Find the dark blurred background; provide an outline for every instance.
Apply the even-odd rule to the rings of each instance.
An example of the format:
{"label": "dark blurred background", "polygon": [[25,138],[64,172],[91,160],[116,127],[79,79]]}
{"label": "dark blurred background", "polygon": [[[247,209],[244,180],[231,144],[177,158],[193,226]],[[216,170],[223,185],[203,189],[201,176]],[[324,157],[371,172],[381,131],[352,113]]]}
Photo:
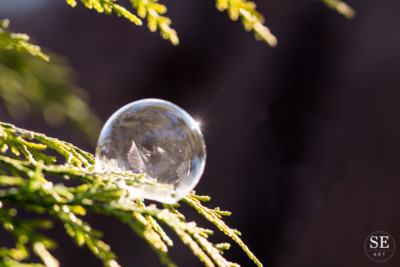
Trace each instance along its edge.
{"label": "dark blurred background", "polygon": [[[230,21],[227,15],[216,10],[214,1],[167,0],[168,14],[182,42],[176,48],[145,27],[137,27],[124,19],[100,14],[82,7],[71,8],[62,1],[18,1],[0,0],[0,17],[11,18],[11,31],[29,33],[36,43],[67,58],[79,75],[76,81],[90,96],[90,105],[104,121],[118,108],[130,102],[148,97],[165,99],[174,102],[202,121],[208,155],[205,174],[196,188],[197,193],[211,195],[213,199],[209,205],[232,211],[233,215],[227,219],[228,225],[241,231],[244,240],[266,266],[400,266],[400,248],[387,263],[375,264],[364,253],[364,241],[371,232],[379,230],[389,232],[400,246],[400,0],[350,0],[346,2],[358,12],[354,20],[348,20],[316,1],[273,0],[257,1],[258,9],[266,16],[266,23],[278,38],[278,47],[272,48],[255,40],[239,23]],[[124,225],[114,220],[89,214],[89,221],[105,233],[105,237],[119,257],[122,266],[161,266],[155,253]],[[56,225],[54,233],[60,245],[55,254],[64,266],[102,266],[87,250],[76,248],[66,235],[61,225]],[[15,121],[1,113],[1,119],[34,130],[69,141],[94,153],[94,147],[67,127],[51,128],[37,119]],[[170,253],[179,266],[202,266],[186,247],[179,246]],[[226,257],[245,266],[254,266],[238,246],[233,245]],[[14,3],[27,4],[25,9],[17,11]],[[222,235],[216,235],[214,241],[226,241]],[[194,214],[189,214],[190,219],[200,219]],[[203,227],[213,227],[201,220]]]}

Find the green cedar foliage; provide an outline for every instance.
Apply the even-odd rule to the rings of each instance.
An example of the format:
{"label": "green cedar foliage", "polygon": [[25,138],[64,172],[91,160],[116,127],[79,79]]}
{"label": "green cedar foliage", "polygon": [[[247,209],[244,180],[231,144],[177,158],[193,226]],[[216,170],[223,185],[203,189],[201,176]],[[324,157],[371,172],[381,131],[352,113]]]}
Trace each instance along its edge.
{"label": "green cedar foliage", "polygon": [[354,18],[355,14],[355,11],[348,5],[344,2],[339,0],[321,0],[324,4],[331,8],[335,10],[342,15],[350,19]]}
{"label": "green cedar foliage", "polygon": [[[142,19],[147,19],[148,28],[154,33],[158,28],[163,38],[168,40],[175,45],[179,44],[179,40],[176,31],[170,27],[171,21],[168,17],[162,16],[168,11],[165,5],[158,3],[158,0],[128,0],[136,11],[137,15],[134,14],[129,10],[118,4],[123,1],[113,0],[80,0],[87,8],[94,9],[100,13],[110,14],[114,12],[118,15],[126,18],[137,25],[143,25]],[[264,25],[264,19],[263,15],[256,11],[256,5],[254,2],[245,0],[216,0],[216,6],[219,11],[227,11],[230,17],[233,21],[240,19],[244,27],[248,31],[253,31],[255,35],[256,39],[264,41],[272,47],[277,45],[277,38],[271,32],[269,28]],[[341,14],[349,18],[354,17],[355,11],[345,3],[339,0],[320,0],[329,7],[336,10]],[[77,0],[66,0],[69,5],[73,7],[77,6]]]}
{"label": "green cedar foliage", "polygon": [[[131,197],[129,188],[140,185],[142,175],[129,173],[94,173],[94,157],[71,144],[33,132],[17,128],[11,124],[0,123],[0,220],[4,228],[15,238],[15,248],[0,247],[0,266],[16,266],[20,263],[24,266],[59,266],[58,261],[48,252],[57,245],[53,240],[36,230],[52,227],[52,220],[60,221],[64,226],[67,233],[78,246],[87,246],[94,255],[102,260],[105,266],[119,266],[116,256],[111,250],[110,246],[103,241],[101,232],[91,227],[84,219],[87,211],[114,217],[126,224],[149,244],[159,256],[161,262],[168,266],[176,266],[168,255],[168,247],[173,245],[172,238],[167,235],[163,228],[170,228],[180,240],[192,250],[193,254],[207,266],[240,266],[222,257],[223,251],[230,248],[229,243],[213,244],[207,238],[213,234],[212,230],[200,227],[194,222],[187,221],[179,209],[179,205],[164,205],[160,207],[153,204],[147,206],[142,200]],[[240,233],[228,227],[221,218],[231,214],[226,211],[222,211],[218,208],[212,209],[206,207],[202,204],[211,198],[204,196],[198,196],[192,193],[183,198],[183,202],[194,209],[240,246],[257,266],[263,266],[240,238]],[[46,215],[51,219],[24,220],[18,217],[19,209]],[[42,258],[43,264],[28,264],[31,252]],[[81,182],[76,186],[66,186],[61,180],[75,179]]]}
{"label": "green cedar foliage", "polygon": [[41,48],[39,46],[31,44],[28,42],[30,38],[28,35],[19,33],[11,33],[5,30],[9,25],[9,19],[4,19],[0,21],[0,47],[6,49],[10,50],[23,51],[27,52],[34,56],[37,56],[45,61],[49,61],[49,57],[41,52]]}
{"label": "green cedar foliage", "polygon": [[75,75],[74,71],[69,67],[66,60],[59,56],[54,54],[51,55],[51,62],[47,62],[50,57],[42,52],[39,46],[28,43],[29,37],[25,34],[18,34],[7,32],[8,20],[0,21],[0,99],[3,103],[5,108],[12,118],[19,120],[23,120],[38,113],[42,116],[49,125],[56,127],[68,122],[85,135],[88,140],[95,140],[100,128],[100,121],[96,115],[91,111],[87,103],[88,96],[84,90],[75,86],[72,82]]}

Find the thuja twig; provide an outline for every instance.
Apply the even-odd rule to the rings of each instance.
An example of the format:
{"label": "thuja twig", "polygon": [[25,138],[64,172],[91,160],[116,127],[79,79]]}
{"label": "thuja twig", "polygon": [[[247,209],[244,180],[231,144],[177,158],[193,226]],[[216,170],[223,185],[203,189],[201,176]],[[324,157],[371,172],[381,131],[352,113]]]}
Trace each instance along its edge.
{"label": "thuja twig", "polygon": [[[38,234],[36,228],[52,227],[48,220],[39,221],[34,224],[19,219],[16,208],[45,214],[64,224],[65,230],[78,246],[87,246],[94,255],[103,261],[104,266],[119,266],[115,253],[111,251],[110,246],[103,241],[101,232],[91,227],[84,219],[87,211],[114,217],[127,225],[150,245],[158,255],[162,263],[170,267],[177,266],[168,255],[168,247],[173,246],[174,242],[163,229],[168,228],[174,232],[181,242],[188,246],[196,257],[207,266],[240,266],[223,258],[222,252],[230,247],[228,243],[212,244],[208,238],[214,231],[200,227],[195,222],[187,221],[184,215],[174,205],[166,205],[160,208],[153,204],[147,205],[131,193],[131,189],[140,186],[145,182],[142,175],[128,172],[110,173],[94,173],[94,159],[92,155],[68,143],[41,134],[18,128],[10,124],[0,122],[0,202],[2,206],[0,214],[0,221],[16,240],[16,248],[0,248],[0,264],[12,266],[19,262],[30,260],[30,250],[41,258],[45,266],[58,266],[58,261],[48,252],[56,245],[48,237]],[[239,233],[226,225],[220,217],[231,213],[207,208],[200,203],[210,198],[191,194],[183,200],[242,247],[247,254],[258,266],[263,266],[239,237]],[[77,179],[81,183],[76,186],[67,186],[62,182],[55,182],[54,177],[65,179]]]}

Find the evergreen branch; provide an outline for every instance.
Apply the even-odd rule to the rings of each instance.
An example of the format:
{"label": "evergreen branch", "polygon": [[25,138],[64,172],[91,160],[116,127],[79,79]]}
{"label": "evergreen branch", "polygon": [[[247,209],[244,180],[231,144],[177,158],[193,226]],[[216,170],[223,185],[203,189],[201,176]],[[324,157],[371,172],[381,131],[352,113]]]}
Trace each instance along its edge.
{"label": "evergreen branch", "polygon": [[[149,223],[154,231],[158,232],[157,233],[160,237],[165,243],[165,244],[169,246],[173,246],[173,242],[154,218],[150,216],[145,216],[146,219]],[[137,200],[138,205],[143,208],[145,208],[145,205],[143,201],[139,200]]]}
{"label": "evergreen branch", "polygon": [[[168,39],[173,45],[179,45],[179,40],[176,31],[170,27],[171,21],[168,17],[161,15],[166,13],[167,9],[165,5],[158,3],[158,0],[129,0],[136,10],[139,18],[123,7],[115,3],[118,0],[80,0],[86,7],[90,9],[94,8],[97,12],[109,14],[113,11],[119,16],[123,16],[138,25],[142,25],[141,19],[147,18],[148,28],[154,33],[158,28],[161,34],[164,39]],[[245,30],[254,32],[256,39],[263,40],[272,47],[277,46],[277,38],[273,35],[268,27],[264,25],[264,17],[256,9],[256,5],[254,2],[245,0],[216,0],[216,6],[219,11],[227,11],[231,19],[236,22],[240,17]],[[340,0],[320,0],[325,4],[348,18],[353,18],[355,14],[354,10],[344,2]],[[77,5],[76,0],[66,0],[69,5],[73,7]]]}
{"label": "evergreen branch", "polygon": [[110,251],[110,246],[104,242],[100,239],[102,235],[101,233],[93,229],[86,223],[77,217],[75,213],[70,209],[68,205],[54,205],[53,210],[49,211],[53,216],[59,220],[64,223],[65,228],[68,234],[74,239],[78,246],[86,245],[92,253],[103,261],[104,266],[120,266],[115,260],[116,257],[114,253]]}
{"label": "evergreen branch", "polygon": [[72,70],[66,63],[64,59],[56,55],[52,54],[52,63],[44,62],[25,53],[21,53],[7,49],[2,37],[0,32],[0,98],[9,114],[15,119],[19,120],[23,120],[38,113],[42,116],[49,125],[56,127],[68,122],[85,135],[90,141],[94,142],[100,127],[100,120],[90,109],[86,101],[88,97],[85,91],[73,85],[71,81],[75,75]]}
{"label": "evergreen branch", "polygon": [[262,266],[262,264],[249,249],[240,238],[239,235],[242,235],[237,231],[232,229],[227,226],[224,221],[220,220],[222,215],[230,215],[230,212],[222,212],[218,209],[213,210],[206,207],[201,204],[200,200],[208,200],[209,198],[199,197],[193,194],[190,194],[183,199],[183,201],[193,208],[211,222],[220,230],[225,234],[231,238],[245,251],[249,258],[253,260],[258,266]]}
{"label": "evergreen branch", "polygon": [[218,249],[213,245],[208,242],[207,239],[198,234],[194,234],[193,237],[200,245],[204,251],[206,251],[209,256],[214,259],[215,263],[219,266],[239,267],[241,266],[237,264],[227,261],[221,254],[221,250]]}
{"label": "evergreen branch", "polygon": [[[4,229],[11,233],[13,235],[16,242],[16,247],[12,249],[0,248],[0,262],[6,266],[14,266],[10,262],[26,260],[29,256],[29,251],[27,245],[29,243],[33,249],[34,253],[38,255],[43,261],[46,267],[55,267],[59,266],[58,261],[46,249],[55,247],[55,243],[49,239],[35,232],[36,228],[49,228],[53,225],[51,222],[43,220],[29,221],[22,221],[15,218],[18,212],[14,209],[8,209],[4,207],[0,207],[0,221],[2,222]],[[8,261],[10,265],[7,264]]]}
{"label": "evergreen branch", "polygon": [[227,10],[230,18],[235,21],[240,18],[244,27],[248,31],[254,31],[256,38],[264,41],[273,47],[277,45],[277,40],[275,36],[271,32],[269,28],[262,24],[265,22],[263,17],[260,13],[256,11],[256,5],[254,2],[243,0],[216,0],[216,6],[219,11]]}
{"label": "evergreen branch", "polygon": [[[115,3],[117,0],[80,0],[84,5],[86,7],[90,9],[95,9],[97,12],[102,13],[110,14],[113,12],[118,15],[126,18],[137,25],[142,25],[142,19],[147,18],[148,27],[150,31],[155,32],[158,28],[163,38],[168,40],[174,45],[179,44],[179,40],[176,31],[170,27],[171,21],[168,17],[163,16],[162,14],[166,13],[167,9],[164,5],[157,3],[157,0],[130,0],[131,4],[137,11],[138,16],[134,15],[133,13],[122,6]],[[66,0],[70,6],[75,7],[77,4],[76,0]]]}
{"label": "evergreen branch", "polygon": [[[37,110],[41,112],[46,122],[53,126],[59,126],[67,119],[88,137],[92,142],[99,129],[99,119],[91,112],[89,107],[85,102],[85,91],[72,85],[70,81],[73,75],[72,71],[60,56],[52,55],[52,63],[44,62],[36,57],[49,61],[49,56],[43,54],[39,46],[28,44],[29,36],[25,34],[21,34],[11,33],[6,30],[10,20],[1,20],[0,25],[0,98],[3,102],[8,112],[13,118],[20,119],[24,119],[33,111]],[[28,153],[22,144],[19,148],[21,153]],[[26,53],[19,53],[22,51],[28,52],[30,55]],[[34,158],[32,154],[31,159]]]}
{"label": "evergreen branch", "polygon": [[[94,156],[68,143],[4,123],[0,123],[0,204],[0,221],[16,238],[16,248],[0,248],[0,263],[6,266],[44,266],[42,265],[25,265],[21,262],[29,259],[30,251],[38,255],[46,267],[57,267],[59,262],[47,251],[56,245],[52,241],[36,232],[36,228],[51,227],[49,221],[26,222],[18,220],[16,211],[13,207],[46,214],[63,223],[68,234],[78,246],[86,245],[92,253],[103,261],[104,266],[114,267],[119,266],[111,249],[102,239],[102,234],[82,219],[88,211],[115,217],[127,225],[148,243],[159,256],[161,262],[170,267],[176,266],[168,255],[168,247],[173,245],[172,239],[163,231],[165,226],[171,229],[192,251],[206,266],[239,266],[227,260],[221,254],[230,247],[228,243],[214,244],[207,239],[214,231],[200,227],[194,222],[188,222],[177,209],[177,205],[164,205],[164,208],[159,208],[153,204],[148,206],[135,195],[135,188],[146,186],[143,175],[129,172],[109,173],[93,173]],[[210,210],[202,206],[198,201],[210,198],[191,194],[184,201],[188,203],[194,203],[193,207],[205,217],[215,223],[219,229],[233,238],[254,261],[255,258],[239,238],[236,232],[225,225],[220,217],[231,213],[218,210]],[[69,187],[61,183],[53,183],[49,177],[58,177],[62,179],[79,179],[81,185]],[[49,156],[56,153],[58,157]]]}
{"label": "evergreen branch", "polygon": [[[139,235],[139,236],[144,235],[141,237],[148,241],[153,248],[157,253],[159,256],[161,262],[170,267],[176,267],[176,266],[169,257],[167,253],[168,249],[164,241],[160,236],[158,232],[153,229],[153,225],[148,221],[151,220],[155,221],[152,217],[148,215],[144,216],[140,213],[136,212],[133,212],[136,222],[140,222],[144,228],[145,230],[140,233],[136,231]],[[168,235],[166,239],[169,239]]]}
{"label": "evergreen branch", "polygon": [[22,263],[13,259],[9,257],[0,258],[0,266],[9,267],[46,267],[46,266],[42,264],[32,263]]}
{"label": "evergreen branch", "polygon": [[[34,165],[37,165],[37,160],[43,160],[45,163],[50,164],[55,162],[55,158],[50,156],[45,153],[45,149],[49,148],[55,150],[59,155],[63,156],[67,164],[71,164],[78,167],[90,167],[94,162],[94,156],[81,150],[69,143],[45,136],[45,135],[22,129],[17,128],[10,124],[0,122],[0,142],[1,152],[4,154],[9,148],[15,156],[20,156],[20,152],[18,145],[23,145],[27,153],[25,155],[27,160]],[[31,158],[34,155],[36,159]],[[31,142],[35,141],[39,143]]]}
{"label": "evergreen branch", "polygon": [[19,33],[11,33],[6,30],[9,24],[9,19],[5,19],[0,21],[0,47],[11,50],[22,51],[26,52],[32,55],[40,58],[45,61],[49,61],[49,56],[44,54],[39,46],[32,44],[28,42],[30,38],[28,35]]}
{"label": "evergreen branch", "polygon": [[321,0],[324,4],[330,8],[335,10],[340,14],[344,16],[349,19],[351,19],[355,17],[355,13],[354,9],[344,2],[339,0]]}
{"label": "evergreen branch", "polygon": [[179,45],[179,40],[176,31],[170,27],[171,20],[167,17],[161,15],[167,13],[167,9],[165,5],[157,3],[159,0],[130,0],[132,6],[136,9],[138,14],[142,19],[147,18],[148,26],[151,32],[155,32],[158,28],[163,38],[168,40],[174,45]]}
{"label": "evergreen branch", "polygon": [[[113,3],[117,0],[80,0],[84,5],[86,7],[90,9],[95,9],[97,12],[102,13],[110,14],[113,12],[120,16],[124,17],[130,21],[137,25],[142,25],[142,22],[140,18],[133,14],[122,6],[115,3]],[[74,7],[78,4],[75,0],[66,0],[67,4],[68,4],[72,7]]]}

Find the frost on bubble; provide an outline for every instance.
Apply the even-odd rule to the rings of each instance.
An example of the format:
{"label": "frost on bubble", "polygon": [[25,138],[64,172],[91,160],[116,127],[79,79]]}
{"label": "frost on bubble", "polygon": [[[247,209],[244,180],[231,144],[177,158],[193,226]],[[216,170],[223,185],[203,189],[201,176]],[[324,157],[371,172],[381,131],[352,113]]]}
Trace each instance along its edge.
{"label": "frost on bubble", "polygon": [[102,129],[96,151],[96,172],[128,172],[145,174],[145,183],[135,190],[136,196],[166,203],[174,203],[185,196],[195,187],[203,173],[206,155],[204,139],[198,125],[190,115],[177,106],[167,101],[155,99],[144,99],[126,105],[113,114]]}

